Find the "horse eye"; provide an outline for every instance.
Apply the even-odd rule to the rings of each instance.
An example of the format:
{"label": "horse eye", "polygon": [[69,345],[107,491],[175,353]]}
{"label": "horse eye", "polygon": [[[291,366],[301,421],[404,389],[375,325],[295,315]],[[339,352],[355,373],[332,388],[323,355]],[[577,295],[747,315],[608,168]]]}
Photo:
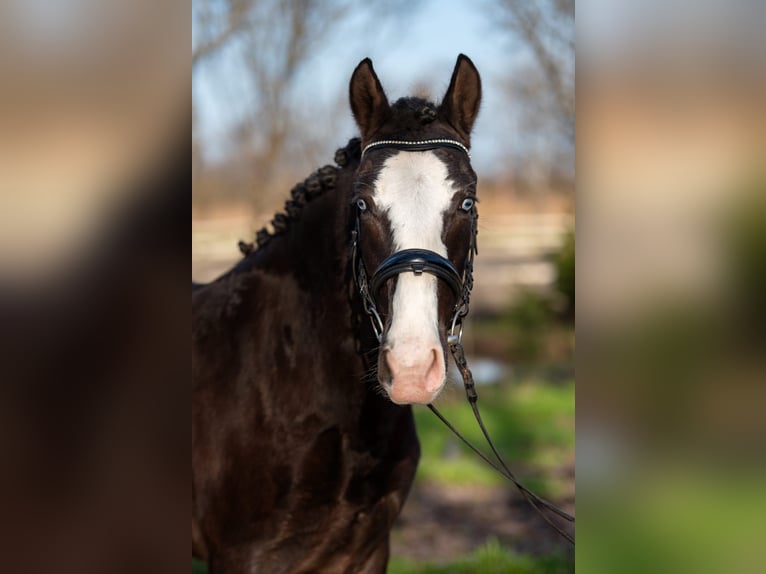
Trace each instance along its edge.
{"label": "horse eye", "polygon": [[366,211],[367,207],[366,202],[362,199],[361,198],[356,201],[356,204],[360,211]]}
{"label": "horse eye", "polygon": [[461,205],[461,209],[468,212],[469,211],[473,208],[474,204],[474,200],[471,198],[465,198],[462,203]]}

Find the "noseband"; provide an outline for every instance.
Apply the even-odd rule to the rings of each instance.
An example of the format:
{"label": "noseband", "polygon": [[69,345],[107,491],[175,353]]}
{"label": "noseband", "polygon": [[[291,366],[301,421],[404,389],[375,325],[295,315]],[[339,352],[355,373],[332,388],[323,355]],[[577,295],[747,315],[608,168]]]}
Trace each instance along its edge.
{"label": "noseband", "polygon": [[462,288],[462,278],[450,261],[432,251],[421,249],[406,249],[395,253],[382,262],[371,278],[371,286],[373,297],[376,297],[387,280],[403,272],[413,272],[417,277],[425,272],[433,275],[447,283],[456,298],[460,295]]}
{"label": "noseband", "polygon": [[[402,273],[411,272],[417,276],[428,273],[445,282],[453,294],[455,301],[448,337],[449,345],[460,344],[462,337],[462,321],[468,312],[470,296],[473,285],[473,259],[477,251],[476,239],[478,215],[474,206],[471,212],[471,234],[468,252],[462,277],[449,260],[437,253],[424,249],[407,249],[395,252],[380,264],[369,280],[359,248],[360,236],[360,210],[356,212],[355,228],[352,232],[352,255],[355,283],[364,303],[365,312],[370,316],[373,329],[379,342],[382,341],[384,326],[378,310],[376,301],[382,288],[388,280]],[[440,148],[447,148],[460,150],[470,157],[467,147],[455,140],[445,139],[431,139],[418,141],[382,140],[370,143],[362,151],[362,156],[371,149],[389,148],[404,151],[425,151]]]}

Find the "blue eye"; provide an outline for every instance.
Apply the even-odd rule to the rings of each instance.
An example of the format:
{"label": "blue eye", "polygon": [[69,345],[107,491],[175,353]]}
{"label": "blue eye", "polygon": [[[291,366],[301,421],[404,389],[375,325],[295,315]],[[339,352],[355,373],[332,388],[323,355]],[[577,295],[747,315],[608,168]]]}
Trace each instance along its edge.
{"label": "blue eye", "polygon": [[367,207],[366,202],[362,199],[361,198],[356,201],[357,208],[361,211],[366,211]]}
{"label": "blue eye", "polygon": [[470,211],[473,207],[475,203],[474,199],[470,198],[465,198],[462,203],[460,208],[467,212]]}

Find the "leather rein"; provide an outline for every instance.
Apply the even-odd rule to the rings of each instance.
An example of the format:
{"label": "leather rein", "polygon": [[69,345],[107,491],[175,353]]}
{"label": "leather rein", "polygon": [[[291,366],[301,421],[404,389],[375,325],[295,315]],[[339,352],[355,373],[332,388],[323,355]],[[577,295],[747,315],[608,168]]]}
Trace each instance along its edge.
{"label": "leather rein", "polygon": [[[474,257],[477,253],[478,214],[475,205],[471,209],[471,236],[462,277],[448,259],[432,251],[423,249],[407,249],[395,252],[381,263],[370,278],[367,273],[360,251],[360,221],[361,209],[357,209],[354,227],[351,234],[351,252],[354,280],[366,313],[370,318],[377,340],[381,343],[385,328],[377,308],[376,300],[382,288],[388,280],[402,273],[412,272],[417,276],[428,273],[445,282],[453,293],[456,301],[452,314],[447,340],[450,351],[462,378],[467,398],[479,426],[497,462],[493,461],[461,435],[432,404],[426,405],[459,439],[481,458],[515,485],[530,505],[562,536],[574,545],[574,538],[558,526],[543,511],[543,508],[574,524],[576,518],[534,493],[521,484],[500,455],[485,427],[477,405],[478,396],[472,374],[466,360],[462,344],[463,320],[468,313],[473,281],[473,267]],[[362,151],[362,156],[370,150],[386,148],[410,152],[446,148],[462,151],[470,158],[468,148],[459,141],[447,139],[431,139],[416,141],[394,140],[382,140],[369,143]]]}

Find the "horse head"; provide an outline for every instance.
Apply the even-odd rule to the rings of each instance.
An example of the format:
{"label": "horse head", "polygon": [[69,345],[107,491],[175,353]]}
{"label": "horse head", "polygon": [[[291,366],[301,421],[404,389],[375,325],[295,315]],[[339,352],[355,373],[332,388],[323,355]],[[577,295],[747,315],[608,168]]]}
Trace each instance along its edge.
{"label": "horse head", "polygon": [[377,361],[378,381],[393,402],[400,404],[430,404],[443,389],[446,379],[448,337],[459,337],[459,322],[467,310],[476,227],[476,175],[469,160],[470,134],[479,109],[482,89],[479,74],[469,58],[459,55],[444,99],[438,105],[417,97],[402,98],[390,104],[369,58],[359,63],[350,81],[350,106],[361,133],[362,157],[354,179],[352,210],[355,215],[355,274],[368,313],[373,317],[373,326],[380,342]]}

